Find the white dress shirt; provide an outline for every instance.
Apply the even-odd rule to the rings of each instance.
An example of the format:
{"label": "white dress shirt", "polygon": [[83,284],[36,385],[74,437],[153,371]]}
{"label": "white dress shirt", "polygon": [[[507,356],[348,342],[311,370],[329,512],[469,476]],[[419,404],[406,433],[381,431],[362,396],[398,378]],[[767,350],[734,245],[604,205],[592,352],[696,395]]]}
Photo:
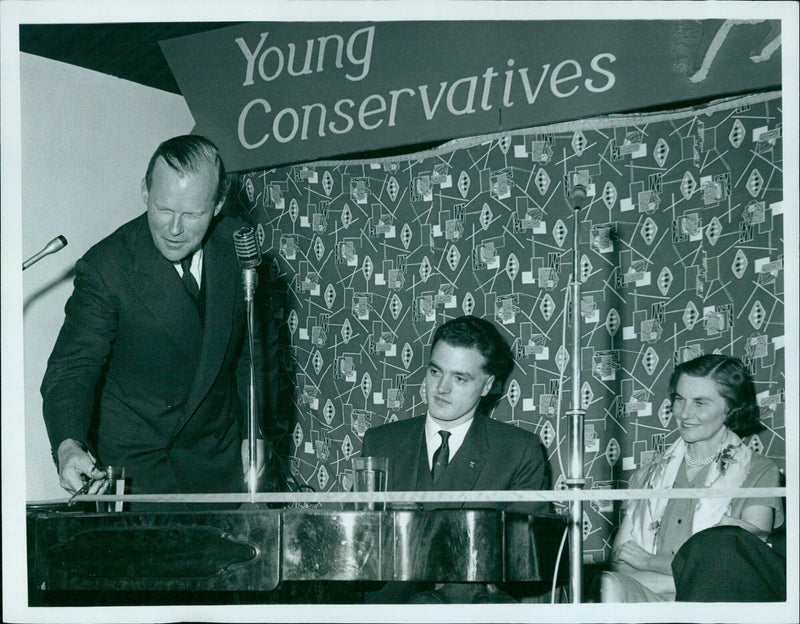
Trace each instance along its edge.
{"label": "white dress shirt", "polygon": [[[190,267],[190,271],[196,280],[198,287],[201,283],[202,271],[203,250],[202,247],[193,254]],[[183,277],[183,270],[180,262],[174,263],[173,264],[181,278]]]}
{"label": "white dress shirt", "polygon": [[[429,414],[426,416],[425,431],[428,460],[428,465],[432,469],[433,456],[436,450],[441,446],[442,438],[437,432],[446,430],[433,420]],[[455,454],[462,444],[474,419],[470,420],[450,429],[445,429],[451,433],[451,435],[448,441],[449,453],[449,457],[448,461],[451,461]]]}

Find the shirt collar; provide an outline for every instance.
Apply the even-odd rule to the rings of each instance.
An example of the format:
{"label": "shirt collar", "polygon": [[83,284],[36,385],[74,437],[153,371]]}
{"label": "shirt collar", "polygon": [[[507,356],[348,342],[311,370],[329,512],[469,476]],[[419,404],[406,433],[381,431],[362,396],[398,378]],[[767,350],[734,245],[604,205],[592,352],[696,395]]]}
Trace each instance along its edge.
{"label": "shirt collar", "polygon": [[[432,459],[433,454],[441,443],[441,437],[437,433],[444,428],[439,424],[428,414],[426,417],[425,425],[426,447],[427,445],[429,464]],[[474,416],[473,418],[450,429],[446,429],[451,433],[448,443],[451,459],[462,444],[474,420]]]}
{"label": "shirt collar", "polygon": [[[202,272],[203,248],[201,247],[193,253],[190,267],[190,271],[196,279],[198,284],[201,284]],[[174,263],[174,265],[179,274],[182,276],[183,272],[180,262]]]}

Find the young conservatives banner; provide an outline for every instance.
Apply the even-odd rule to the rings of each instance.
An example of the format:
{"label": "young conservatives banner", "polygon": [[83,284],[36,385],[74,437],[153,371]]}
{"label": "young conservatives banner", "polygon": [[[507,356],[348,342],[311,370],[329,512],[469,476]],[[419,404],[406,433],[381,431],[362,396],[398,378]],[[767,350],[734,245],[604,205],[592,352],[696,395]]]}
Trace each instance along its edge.
{"label": "young conservatives banner", "polygon": [[262,22],[242,24],[161,42],[162,49],[196,121],[195,131],[218,143],[230,171],[240,171],[510,130],[596,116],[779,87],[781,82],[780,21],[635,21],[591,21]]}

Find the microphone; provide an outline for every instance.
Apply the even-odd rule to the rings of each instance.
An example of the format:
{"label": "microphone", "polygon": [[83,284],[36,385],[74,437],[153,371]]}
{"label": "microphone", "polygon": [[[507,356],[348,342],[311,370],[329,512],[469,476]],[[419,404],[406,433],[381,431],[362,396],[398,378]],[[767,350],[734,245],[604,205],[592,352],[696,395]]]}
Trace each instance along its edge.
{"label": "microphone", "polygon": [[250,373],[249,382],[247,431],[248,440],[249,466],[247,470],[248,489],[252,502],[257,489],[258,476],[257,471],[257,408],[256,404],[257,400],[255,380],[254,345],[254,296],[258,281],[256,268],[260,265],[262,259],[260,250],[253,227],[244,226],[233,233],[235,251],[242,271],[242,278],[245,294],[250,361],[249,366]]}
{"label": "microphone", "polygon": [[63,248],[68,244],[67,240],[63,235],[59,235],[48,243],[42,250],[27,260],[23,262],[22,269],[23,271],[43,258],[48,255],[55,253]]}
{"label": "microphone", "polygon": [[584,205],[587,199],[587,194],[585,186],[581,184],[574,184],[570,190],[569,195],[569,199],[571,207],[576,210],[580,210]]}
{"label": "microphone", "polygon": [[233,235],[235,251],[242,271],[242,275],[245,294],[245,301],[252,301],[258,281],[256,269],[261,263],[262,260],[260,248],[256,240],[255,231],[252,227],[246,226],[235,231]]}

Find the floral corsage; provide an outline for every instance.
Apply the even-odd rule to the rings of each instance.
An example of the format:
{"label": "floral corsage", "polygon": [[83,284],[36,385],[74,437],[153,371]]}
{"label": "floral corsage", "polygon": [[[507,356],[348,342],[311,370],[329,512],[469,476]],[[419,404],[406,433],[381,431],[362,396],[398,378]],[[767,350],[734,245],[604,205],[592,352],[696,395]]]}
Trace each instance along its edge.
{"label": "floral corsage", "polygon": [[738,463],[738,461],[735,457],[735,451],[741,443],[737,444],[730,444],[726,446],[719,452],[716,460],[717,464],[717,469],[720,476],[724,476],[730,464],[734,463]]}

